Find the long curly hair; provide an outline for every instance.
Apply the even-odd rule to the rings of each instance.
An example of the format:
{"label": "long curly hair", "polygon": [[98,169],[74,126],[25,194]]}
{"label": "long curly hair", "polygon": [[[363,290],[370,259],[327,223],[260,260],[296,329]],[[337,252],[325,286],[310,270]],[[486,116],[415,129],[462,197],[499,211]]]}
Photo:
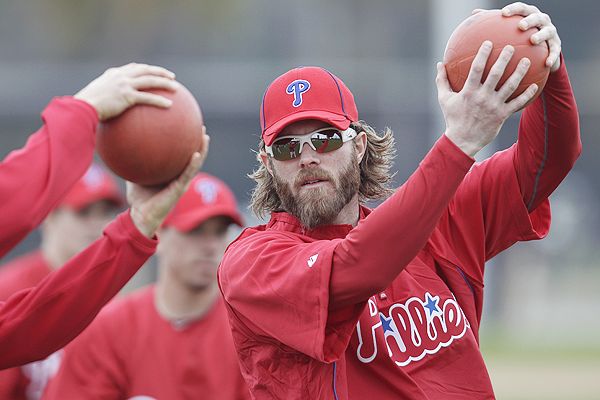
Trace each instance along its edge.
{"label": "long curly hair", "polygon": [[[378,200],[385,199],[394,192],[389,186],[393,175],[389,173],[396,155],[395,142],[392,130],[387,128],[379,135],[373,128],[363,121],[357,121],[350,126],[358,132],[365,132],[367,136],[367,148],[364,156],[360,164],[359,202],[363,203],[370,200]],[[269,213],[275,211],[283,211],[281,200],[276,192],[274,180],[260,158],[260,152],[264,152],[264,141],[260,140],[257,156],[260,166],[247,176],[255,181],[256,185],[252,193],[250,207],[256,216],[262,219]],[[273,162],[269,157],[268,162]],[[355,141],[351,142],[356,146]]]}

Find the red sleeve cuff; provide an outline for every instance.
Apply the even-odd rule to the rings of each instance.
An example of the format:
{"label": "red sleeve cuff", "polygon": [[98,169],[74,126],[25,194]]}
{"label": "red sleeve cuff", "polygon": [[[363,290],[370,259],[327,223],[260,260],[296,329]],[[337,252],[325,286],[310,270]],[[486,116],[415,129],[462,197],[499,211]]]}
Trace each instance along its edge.
{"label": "red sleeve cuff", "polygon": [[470,167],[474,164],[476,160],[465,153],[443,133],[434,146],[434,149],[437,149],[443,153],[450,161],[458,166],[457,167],[470,169]]}
{"label": "red sleeve cuff", "polygon": [[568,79],[568,75],[563,55],[561,52],[560,57],[560,65],[559,69],[554,72],[551,72],[548,77],[547,84],[552,82],[555,81],[563,81],[564,79]]}
{"label": "red sleeve cuff", "polygon": [[78,104],[79,107],[86,110],[86,114],[87,112],[92,118],[94,123],[97,124],[99,121],[99,117],[97,111],[92,105],[85,101],[71,97],[63,97],[66,99],[71,99],[74,104]]}
{"label": "red sleeve cuff", "polygon": [[88,122],[95,127],[99,123],[98,115],[96,109],[86,102],[82,100],[77,99],[71,96],[58,96],[53,98],[44,111],[45,114],[49,109],[58,108],[67,107],[65,108],[80,110],[88,118]]}
{"label": "red sleeve cuff", "polygon": [[151,239],[142,234],[137,228],[130,217],[129,210],[126,210],[117,216],[117,217],[105,230],[106,233],[118,236],[125,236],[133,242],[140,249],[153,252],[156,248],[158,241],[157,237],[155,236]]}

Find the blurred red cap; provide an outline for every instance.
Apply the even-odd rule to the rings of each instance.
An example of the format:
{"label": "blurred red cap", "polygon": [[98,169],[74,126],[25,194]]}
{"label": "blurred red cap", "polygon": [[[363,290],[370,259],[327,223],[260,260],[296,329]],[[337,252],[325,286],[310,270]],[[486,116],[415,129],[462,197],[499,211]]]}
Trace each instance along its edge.
{"label": "blurred red cap", "polygon": [[290,70],[277,78],[269,85],[264,95],[261,106],[261,119],[262,137],[266,145],[271,145],[275,138],[284,127],[299,120],[314,119],[323,121],[339,129],[344,130],[348,128],[351,122],[358,122],[358,113],[353,94],[339,78],[324,68],[318,67],[301,67]]}
{"label": "blurred red cap", "polygon": [[187,232],[194,229],[210,218],[220,216],[229,217],[236,225],[243,226],[242,217],[238,210],[236,201],[232,192],[223,181],[211,175],[202,172],[193,178],[188,189],[182,196],[174,208],[164,221],[163,227],[173,227],[179,231],[183,232]]}
{"label": "blurred red cap", "polygon": [[60,204],[59,207],[67,207],[75,210],[79,210],[98,201],[107,200],[120,207],[124,205],[125,201],[124,197],[117,183],[116,179],[98,164],[93,163],[79,181],[77,181]]}

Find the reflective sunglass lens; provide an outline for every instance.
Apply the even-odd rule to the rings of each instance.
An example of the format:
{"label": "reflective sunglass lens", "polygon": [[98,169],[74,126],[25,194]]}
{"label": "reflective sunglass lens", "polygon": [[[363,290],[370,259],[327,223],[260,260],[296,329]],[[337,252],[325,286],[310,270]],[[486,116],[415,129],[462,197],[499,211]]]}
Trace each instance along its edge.
{"label": "reflective sunglass lens", "polygon": [[311,141],[315,148],[318,153],[325,153],[333,151],[338,149],[342,147],[343,143],[342,138],[340,134],[337,130],[327,130],[329,131],[318,132],[311,136]]}
{"label": "reflective sunglass lens", "polygon": [[300,154],[302,146],[309,141],[311,142],[311,147],[319,153],[327,153],[341,148],[343,144],[342,134],[337,129],[325,129],[313,133],[310,137],[302,139],[293,137],[283,138],[276,140],[271,147],[273,154],[273,158],[279,161],[285,161],[297,158]]}
{"label": "reflective sunglass lens", "polygon": [[284,161],[289,160],[295,158],[299,155],[299,141],[295,139],[291,138],[285,138],[275,142],[272,147],[273,153],[274,158],[280,161]]}

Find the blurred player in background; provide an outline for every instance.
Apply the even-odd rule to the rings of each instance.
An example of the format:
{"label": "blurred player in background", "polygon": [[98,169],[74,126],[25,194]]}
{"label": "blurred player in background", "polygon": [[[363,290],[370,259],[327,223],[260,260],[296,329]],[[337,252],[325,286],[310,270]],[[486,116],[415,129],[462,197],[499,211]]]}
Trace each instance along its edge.
{"label": "blurred player in background", "polygon": [[[20,291],[0,304],[0,370],[43,359],[64,346],[88,325],[103,305],[113,297],[155,251],[157,240],[154,234],[202,164],[208,152],[209,136],[203,136],[202,152],[193,154],[186,168],[179,177],[163,188],[150,188],[128,183],[127,197],[130,208],[107,226],[102,237],[45,278],[35,287]],[[44,219],[49,211],[55,207],[91,164],[97,122],[116,116],[135,104],[147,104],[163,107],[170,107],[170,99],[143,91],[150,88],[175,90],[174,74],[160,67],[138,64],[129,64],[122,67],[110,69],[86,86],[74,96],[53,100],[43,114],[44,126],[30,138],[24,148],[10,153],[0,164],[0,197],[2,201],[0,216],[0,257],[5,254]]]}
{"label": "blurred player in background", "polygon": [[231,224],[243,225],[233,194],[223,182],[208,174],[200,173],[193,181],[165,222],[160,232],[160,243],[157,251],[159,274],[157,282],[108,305],[90,326],[64,350],[64,357],[59,372],[49,385],[43,399],[126,399],[130,398],[159,399],[209,399],[232,400],[249,398],[249,394],[241,375],[223,302],[216,283],[216,270],[228,243],[228,230]]}
{"label": "blurred player in background", "polygon": [[551,51],[546,61],[552,72],[540,97],[522,111],[517,144],[476,165],[472,157],[496,137],[506,119],[525,105],[538,89],[534,84],[515,100],[505,103],[527,71],[529,61],[524,59],[503,86],[494,90],[514,50],[507,45],[482,84],[482,71],[493,46],[485,41],[473,62],[466,85],[460,93],[451,92],[443,64],[438,64],[437,89],[447,128],[408,181],[373,211],[363,206],[364,201],[386,195],[394,136],[388,130],[381,136],[359,119],[353,96],[340,79],[320,67],[295,68],[276,79],[266,90],[261,107],[262,141],[259,148],[260,168],[252,175],[258,183],[253,194],[253,209],[259,214],[272,213],[268,224],[245,230],[228,248],[219,269],[219,283],[224,295],[243,374],[255,399],[489,399],[495,397],[477,341],[482,308],[484,262],[516,242],[544,238],[550,227],[549,196],[571,169],[581,150],[577,109],[566,70],[560,55],[560,40],[549,17],[534,7],[517,2],[504,8],[505,15],[517,14],[526,16],[520,28],[537,27],[532,42],[547,41]]}
{"label": "blurred player in background", "polygon": [[[4,301],[15,292],[35,286],[50,273],[64,265],[67,261],[99,238],[104,228],[117,214],[126,202],[118,186],[117,181],[98,164],[92,164],[82,178],[77,182],[55,210],[51,212],[41,226],[41,244],[40,249],[16,259],[0,268],[0,301]],[[47,381],[57,370],[60,360],[60,350],[44,360],[28,364],[21,367],[0,371],[0,400],[31,400],[40,398]]]}

